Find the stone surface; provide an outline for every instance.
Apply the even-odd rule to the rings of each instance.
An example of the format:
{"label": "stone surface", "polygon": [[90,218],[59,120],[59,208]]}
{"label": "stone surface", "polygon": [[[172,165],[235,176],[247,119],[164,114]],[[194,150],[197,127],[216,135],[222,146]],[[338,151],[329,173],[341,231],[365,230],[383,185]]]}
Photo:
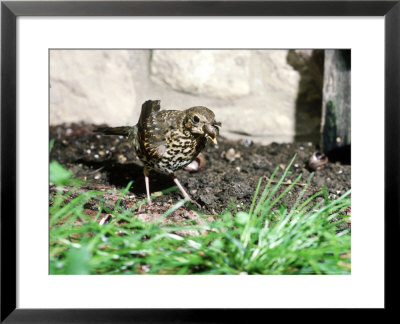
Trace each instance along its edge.
{"label": "stone surface", "polygon": [[251,51],[243,50],[154,50],[152,55],[151,66],[151,77],[157,83],[162,84],[175,90],[196,95],[200,95],[225,99],[230,99],[244,96],[250,94],[250,65]]}
{"label": "stone surface", "polygon": [[58,124],[62,122],[78,122],[82,120],[94,123],[107,123],[111,125],[115,125],[132,121],[134,114],[133,108],[136,97],[132,73],[128,67],[129,61],[129,51],[125,50],[51,50],[50,55],[50,124]]}
{"label": "stone surface", "polygon": [[221,134],[232,139],[247,138],[263,143],[292,141],[295,134],[295,110],[300,78],[299,72],[287,63],[288,50],[118,50],[96,51],[65,51],[53,50],[50,59],[50,124],[56,124],[84,120],[91,123],[105,123],[111,126],[133,124],[137,121],[142,103],[149,99],[161,99],[162,109],[184,109],[198,105],[208,106],[222,123]]}

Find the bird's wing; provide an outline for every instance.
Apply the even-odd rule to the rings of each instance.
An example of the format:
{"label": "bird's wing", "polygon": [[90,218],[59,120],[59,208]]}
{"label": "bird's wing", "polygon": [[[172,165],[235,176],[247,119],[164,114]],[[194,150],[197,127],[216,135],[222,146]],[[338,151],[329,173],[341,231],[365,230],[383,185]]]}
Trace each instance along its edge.
{"label": "bird's wing", "polygon": [[144,132],[145,136],[146,150],[151,157],[161,158],[169,147],[171,140],[171,135],[178,127],[178,125],[182,117],[182,113],[180,111],[172,110],[165,110],[152,114],[147,120],[145,129],[147,130]]}

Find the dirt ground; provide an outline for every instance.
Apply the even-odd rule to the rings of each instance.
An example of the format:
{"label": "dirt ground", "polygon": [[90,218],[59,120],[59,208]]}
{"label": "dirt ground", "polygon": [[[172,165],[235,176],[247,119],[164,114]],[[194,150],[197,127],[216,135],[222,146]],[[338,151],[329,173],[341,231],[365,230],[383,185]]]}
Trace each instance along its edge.
{"label": "dirt ground", "polygon": [[[201,205],[201,211],[207,215],[215,215],[234,204],[239,210],[250,206],[260,177],[269,178],[278,165],[279,169],[276,179],[278,179],[287,165],[296,153],[296,158],[285,180],[284,188],[302,172],[303,176],[299,183],[304,184],[310,173],[306,162],[317,149],[316,145],[310,142],[300,143],[260,145],[249,140],[231,141],[219,136],[217,147],[210,142],[203,152],[206,160],[206,168],[197,172],[179,171],[175,174],[193,199]],[[129,191],[121,200],[121,207],[129,208],[146,197],[142,165],[126,139],[118,136],[106,136],[93,133],[94,125],[80,124],[50,126],[50,138],[55,140],[50,156],[50,161],[55,160],[73,172],[74,176],[85,180],[85,184],[79,190],[84,191],[95,189],[107,192],[112,190],[125,188],[130,181],[134,181]],[[351,183],[351,165],[338,162],[328,162],[323,169],[316,172],[306,193],[305,198],[320,190],[322,185],[326,185],[331,199],[335,199],[350,189]],[[161,214],[182,198],[179,190],[154,198],[152,207],[145,205],[141,215],[145,218],[155,214]],[[153,193],[175,186],[169,177],[155,173],[150,173],[150,188]],[[303,187],[297,184],[283,200],[282,204],[290,209]],[[113,203],[119,198],[118,194],[107,194],[103,197]],[[91,209],[95,215],[98,206],[88,204],[88,215]],[[50,184],[50,195],[55,195],[55,187]],[[170,217],[181,217],[176,213]],[[186,207],[186,218],[188,210]]]}

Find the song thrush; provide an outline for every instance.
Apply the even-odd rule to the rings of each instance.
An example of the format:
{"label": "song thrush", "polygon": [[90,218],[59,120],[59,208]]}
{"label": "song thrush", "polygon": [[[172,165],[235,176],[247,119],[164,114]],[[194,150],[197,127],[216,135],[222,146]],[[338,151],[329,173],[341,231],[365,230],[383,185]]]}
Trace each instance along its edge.
{"label": "song thrush", "polygon": [[183,168],[192,162],[205,147],[207,139],[217,145],[217,137],[221,123],[215,121],[215,114],[209,109],[202,106],[193,107],[182,111],[176,110],[168,110],[160,111],[160,100],[149,100],[142,104],[141,113],[137,124],[132,127],[99,127],[95,131],[108,135],[123,135],[128,137],[139,158],[144,164],[144,175],[148,202],[151,206],[149,182],[149,171],[154,170],[172,176],[173,180],[181,191],[185,199],[189,200],[197,205],[190,197],[173,173],[177,170]]}

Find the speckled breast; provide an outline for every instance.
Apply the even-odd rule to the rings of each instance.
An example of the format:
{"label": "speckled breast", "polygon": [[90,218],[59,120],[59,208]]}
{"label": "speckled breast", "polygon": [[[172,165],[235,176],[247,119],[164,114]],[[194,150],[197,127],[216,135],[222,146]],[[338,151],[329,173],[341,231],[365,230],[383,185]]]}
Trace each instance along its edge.
{"label": "speckled breast", "polygon": [[153,168],[161,172],[169,174],[186,166],[191,163],[204,147],[206,139],[199,138],[195,138],[191,135],[186,135],[180,132],[171,132],[167,138],[167,144],[161,158],[153,163]]}
{"label": "speckled breast", "polygon": [[161,173],[170,174],[188,165],[200,152],[205,146],[207,140],[203,137],[198,137],[196,138],[188,132],[184,133],[176,130],[171,130],[165,134],[164,140],[163,144],[157,146],[153,144],[149,138],[147,138],[143,141],[144,145],[137,145],[137,153],[139,157],[148,168],[153,169]]}

